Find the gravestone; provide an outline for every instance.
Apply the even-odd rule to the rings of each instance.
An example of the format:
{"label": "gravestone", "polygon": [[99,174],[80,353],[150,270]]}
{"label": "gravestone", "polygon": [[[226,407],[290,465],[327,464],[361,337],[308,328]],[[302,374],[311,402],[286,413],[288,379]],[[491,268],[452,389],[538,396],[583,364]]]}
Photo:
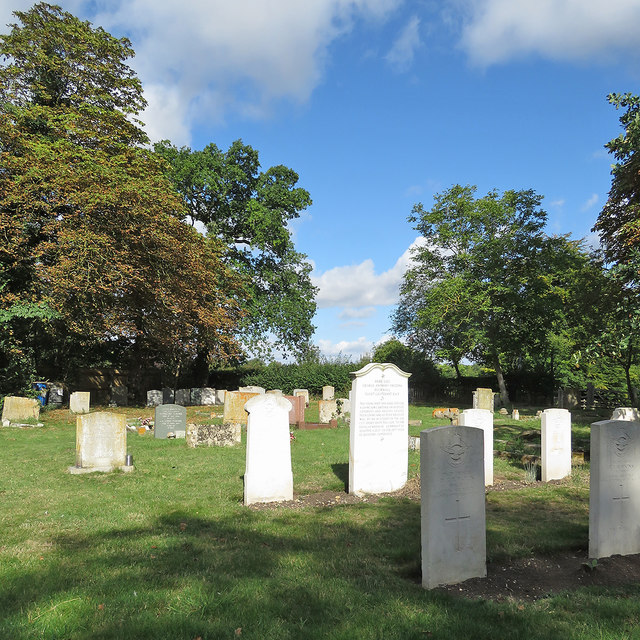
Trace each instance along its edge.
{"label": "gravestone", "polygon": [[333,400],[335,396],[335,391],[333,386],[323,386],[322,393],[322,399],[326,401],[331,400]]}
{"label": "gravestone", "polygon": [[223,418],[223,423],[247,424],[248,418],[248,414],[245,409],[245,405],[249,400],[258,395],[265,395],[263,394],[235,391],[236,392],[227,391],[225,395]]}
{"label": "gravestone", "polygon": [[194,448],[198,446],[220,446],[224,447],[233,446],[241,443],[241,425],[232,423],[221,425],[200,425],[190,423],[186,425],[186,443],[188,447]]}
{"label": "gravestone", "polygon": [[492,389],[484,388],[477,388],[473,393],[473,409],[484,409],[494,412],[494,393]]}
{"label": "gravestone", "polygon": [[59,408],[63,404],[64,396],[64,388],[60,386],[51,386],[49,389],[48,400],[48,404],[53,406],[53,408]]}
{"label": "gravestone", "polygon": [[156,407],[154,421],[154,437],[157,439],[166,439],[169,433],[173,433],[176,438],[185,437],[186,429],[186,407],[175,404],[165,404]]}
{"label": "gravestone", "polygon": [[484,435],[483,445],[484,449],[484,468],[485,486],[493,485],[493,413],[484,409],[467,409],[459,414],[458,424],[462,426],[475,427],[481,429]]}
{"label": "gravestone", "polygon": [[511,415],[512,420],[520,421],[519,420],[520,418],[518,409],[513,409],[512,412],[512,417]]}
{"label": "gravestone", "polygon": [[268,394],[282,396],[284,395],[283,391],[280,389],[272,389],[274,390],[269,390],[265,392]]}
{"label": "gravestone", "polygon": [[565,409],[547,409],[541,415],[541,467],[542,481],[546,482],[556,479],[561,479],[571,474],[571,413]]}
{"label": "gravestone", "polygon": [[30,398],[11,396],[5,396],[2,414],[2,421],[3,425],[13,422],[19,422],[25,420],[33,419],[38,420],[41,406],[38,400]]}
{"label": "gravestone", "polygon": [[318,400],[319,420],[320,423],[329,423],[333,419],[337,417],[337,400]]}
{"label": "gravestone", "polygon": [[190,403],[189,401],[190,406],[202,406],[202,388],[191,388],[190,391]]}
{"label": "gravestone", "polygon": [[133,466],[126,465],[126,416],[122,414],[106,412],[96,412],[90,414],[78,415],[76,419],[76,465],[69,468],[69,472],[73,474],[96,472],[109,472],[119,468],[125,471],[133,471]]}
{"label": "gravestone", "polygon": [[637,408],[625,407],[621,407],[614,409],[611,419],[612,420],[640,421],[640,413]]}
{"label": "gravestone", "polygon": [[393,364],[370,363],[358,371],[351,373],[352,378],[349,471],[349,493],[359,494],[391,492],[401,488],[406,483],[408,463],[408,379],[411,374],[403,372]]}
{"label": "gravestone", "polygon": [[309,391],[306,389],[294,389],[293,392],[293,396],[302,395],[305,397],[305,403],[308,408],[309,404]]}
{"label": "gravestone", "polygon": [[292,408],[289,414],[289,424],[298,425],[305,421],[305,401],[304,396],[283,396],[292,404]]}
{"label": "gravestone", "polygon": [[351,410],[351,403],[349,398],[339,398],[337,401],[337,407],[338,415],[343,416],[347,414],[350,414]]}
{"label": "gravestone", "polygon": [[163,404],[163,392],[160,390],[147,390],[147,399],[146,406],[151,407],[155,407]]}
{"label": "gravestone", "polygon": [[127,406],[128,402],[128,387],[123,385],[112,385],[110,388],[110,399],[112,404],[116,406]]}
{"label": "gravestone", "polygon": [[421,431],[420,453],[422,582],[423,587],[430,589],[441,585],[458,583],[471,578],[486,576],[486,537],[483,433],[481,429],[465,426],[444,426]]}
{"label": "gravestone", "polygon": [[284,397],[260,394],[252,398],[246,403],[245,408],[249,415],[247,430],[246,469],[244,477],[244,503],[248,505],[258,502],[284,501],[293,499],[293,480],[291,460],[291,449],[288,417],[292,404]]}
{"label": "gravestone", "polygon": [[218,405],[224,405],[227,391],[222,389],[218,390],[217,388],[215,391],[215,404]]}
{"label": "gravestone", "polygon": [[606,420],[591,424],[590,470],[589,535],[589,558],[601,558],[616,555],[628,555],[640,553],[640,423],[618,420]]}
{"label": "gravestone", "polygon": [[90,392],[75,392],[70,395],[69,407],[71,412],[78,414],[88,413],[90,409]]}
{"label": "gravestone", "polygon": [[162,389],[163,399],[163,404],[173,404],[175,399],[175,394],[174,389],[170,388],[164,388]]}
{"label": "gravestone", "polygon": [[177,389],[175,392],[175,404],[183,406],[189,406],[191,401],[191,389]]}
{"label": "gravestone", "polygon": [[265,390],[263,387],[257,386],[247,386],[243,387],[239,387],[238,391],[242,393],[265,394]]}
{"label": "gravestone", "polygon": [[201,402],[203,406],[212,406],[216,404],[216,390],[208,387],[201,388]]}

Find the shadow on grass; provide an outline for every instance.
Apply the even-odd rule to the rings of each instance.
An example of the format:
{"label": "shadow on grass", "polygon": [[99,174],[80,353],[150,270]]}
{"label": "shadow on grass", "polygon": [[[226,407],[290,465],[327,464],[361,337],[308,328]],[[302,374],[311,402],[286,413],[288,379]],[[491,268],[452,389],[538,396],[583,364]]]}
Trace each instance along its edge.
{"label": "shadow on grass", "polygon": [[349,489],[348,485],[349,481],[349,463],[335,463],[331,465],[334,473],[339,480],[344,484],[344,489],[347,493]]}

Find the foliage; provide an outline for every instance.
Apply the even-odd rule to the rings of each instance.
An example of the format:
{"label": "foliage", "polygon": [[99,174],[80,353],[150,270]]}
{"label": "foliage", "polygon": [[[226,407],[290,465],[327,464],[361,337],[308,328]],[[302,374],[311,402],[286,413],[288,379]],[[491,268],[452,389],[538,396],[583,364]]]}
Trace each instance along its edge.
{"label": "foliage", "polygon": [[[236,278],[224,265],[222,246],[214,237],[206,240],[181,219],[184,205],[165,176],[162,160],[140,146],[148,140],[135,117],[145,105],[139,80],[125,62],[133,53],[128,39],[118,39],[51,4],[39,3],[27,12],[14,12],[21,24],[14,24],[10,33],[0,37],[0,53],[7,63],[0,70],[0,232],[4,240],[0,250],[0,308],[6,312],[25,307],[51,310],[47,331],[49,364],[62,374],[79,358],[86,359],[103,349],[111,361],[139,366],[161,362],[174,370],[203,352],[221,359],[238,350],[233,334],[240,316],[238,300],[242,293]],[[14,346],[14,356],[41,351],[37,336],[22,335]],[[15,368],[16,360],[6,365]]]}
{"label": "foliage", "polygon": [[394,364],[404,371],[412,374],[409,382],[411,386],[430,384],[438,386],[440,381],[440,374],[433,362],[422,353],[413,349],[396,339],[392,338],[377,346],[374,350],[373,355],[373,361],[383,363],[387,362]]}
{"label": "foliage", "polygon": [[257,150],[237,140],[225,151],[210,143],[201,151],[193,151],[187,147],[177,148],[166,141],[155,144],[154,151],[168,162],[168,175],[183,198],[191,221],[206,225],[208,235],[218,239],[227,246],[224,262],[243,278],[250,295],[246,303],[247,315],[241,330],[242,341],[255,353],[262,356],[269,355],[275,349],[300,355],[306,350],[314,328],[311,322],[316,308],[314,298],[316,291],[310,280],[311,266],[304,255],[295,250],[290,225],[311,203],[309,192],[297,186],[298,176],[293,170],[281,165],[261,171]]}

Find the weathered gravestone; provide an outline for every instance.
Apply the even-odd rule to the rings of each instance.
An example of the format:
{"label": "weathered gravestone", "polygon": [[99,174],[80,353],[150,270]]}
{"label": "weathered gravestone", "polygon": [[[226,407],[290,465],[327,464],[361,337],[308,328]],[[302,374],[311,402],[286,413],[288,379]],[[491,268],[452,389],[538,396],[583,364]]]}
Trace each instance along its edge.
{"label": "weathered gravestone", "polygon": [[485,486],[493,485],[493,413],[484,409],[467,409],[459,414],[458,424],[462,426],[475,427],[481,429],[484,435],[484,470]]}
{"label": "weathered gravestone", "polygon": [[169,433],[173,433],[176,438],[185,437],[186,431],[186,407],[175,404],[165,404],[156,407],[154,421],[154,437],[157,439],[166,439]]}
{"label": "weathered gravestone", "polygon": [[444,426],[421,431],[420,451],[422,582],[423,587],[430,589],[445,584],[456,584],[472,577],[486,577],[486,542],[483,434],[481,429],[464,426]]}
{"label": "weathered gravestone", "polygon": [[123,385],[112,385],[110,388],[110,394],[111,404],[118,406],[127,406],[128,402],[128,387]]}
{"label": "weathered gravestone", "polygon": [[227,391],[222,389],[218,390],[217,388],[215,391],[215,404],[218,405],[224,405]]}
{"label": "weathered gravestone", "polygon": [[306,406],[309,406],[309,391],[306,389],[295,389],[293,390],[293,394],[294,396],[303,395],[305,398],[305,402]]}
{"label": "weathered gravestone", "polygon": [[484,388],[477,388],[473,393],[473,409],[484,409],[494,412],[494,393],[492,389]]}
{"label": "weathered gravestone", "polygon": [[640,421],[640,412],[638,409],[629,407],[619,407],[614,409],[611,420]]}
{"label": "weathered gravestone", "polygon": [[266,393],[269,394],[281,396],[285,395],[281,389],[273,389],[271,390],[267,390]]}
{"label": "weathered gravestone", "polygon": [[202,388],[190,388],[190,403],[188,403],[192,406],[202,406]]}
{"label": "weathered gravestone", "polygon": [[191,402],[191,389],[177,389],[175,392],[175,404],[183,406],[189,406]]}
{"label": "weathered gravestone", "polygon": [[147,390],[147,399],[146,406],[151,407],[155,407],[163,404],[163,392],[160,390]]}
{"label": "weathered gravestone", "polygon": [[640,423],[636,422],[607,420],[593,423],[591,427],[590,464],[589,541],[589,558],[608,557],[614,555],[628,555],[640,553]]}
{"label": "weathered gravestone", "polygon": [[212,388],[206,387],[201,388],[201,401],[203,406],[212,406],[216,404],[216,390]]}
{"label": "weathered gravestone", "polygon": [[349,398],[340,398],[336,400],[337,404],[337,411],[338,415],[343,415],[350,414],[351,410],[351,403]]}
{"label": "weathered gravestone", "polygon": [[109,472],[119,468],[125,471],[132,471],[134,466],[126,464],[126,416],[122,414],[103,412],[98,412],[90,414],[76,416],[76,466],[68,468],[70,473],[75,474],[94,472]]}
{"label": "weathered gravestone", "polygon": [[265,394],[265,390],[263,387],[257,386],[247,386],[243,387],[239,387],[238,391],[242,393]]}
{"label": "weathered gravestone", "polygon": [[305,401],[304,396],[283,396],[292,404],[292,408],[289,414],[289,424],[298,425],[305,421]]}
{"label": "weathered gravestone", "polygon": [[241,425],[232,423],[221,425],[201,425],[189,423],[186,427],[186,442],[187,446],[194,448],[198,446],[220,446],[224,447],[233,446],[241,443]]}
{"label": "weathered gravestone", "polygon": [[246,469],[244,477],[244,503],[248,505],[258,502],[284,501],[293,499],[293,482],[290,438],[288,417],[292,404],[284,397],[260,394],[252,398],[246,403],[245,408],[249,415],[247,431]]}
{"label": "weathered gravestone", "polygon": [[541,415],[541,471],[542,481],[546,482],[556,479],[561,479],[571,474],[571,413],[565,409],[547,409]]}
{"label": "weathered gravestone", "polygon": [[337,400],[318,400],[319,420],[320,423],[329,423],[333,419],[337,417]]}
{"label": "weathered gravestone", "polygon": [[163,404],[173,404],[175,399],[175,394],[174,389],[170,388],[164,388],[162,389],[163,399]]}
{"label": "weathered gravestone", "polygon": [[71,412],[78,414],[88,413],[90,409],[90,392],[75,392],[70,395],[69,407]]}
{"label": "weathered gravestone", "polygon": [[333,386],[323,386],[322,393],[322,398],[325,402],[326,401],[334,400],[335,395],[335,391]]}
{"label": "weathered gravestone", "polygon": [[411,374],[403,372],[393,364],[370,363],[358,371],[352,373],[352,416],[350,429],[349,478],[349,492],[356,494],[391,492],[401,488],[406,483],[408,462],[408,379]]}
{"label": "weathered gravestone", "polygon": [[223,423],[247,424],[248,418],[248,414],[245,408],[245,404],[252,398],[263,394],[235,391],[236,392],[227,391],[225,397],[223,415]]}
{"label": "weathered gravestone", "polygon": [[19,422],[23,420],[38,419],[41,405],[36,399],[12,396],[5,396],[2,415],[2,421],[3,425],[13,422]]}
{"label": "weathered gravestone", "polygon": [[64,396],[64,388],[60,386],[54,385],[49,388],[48,400],[48,404],[53,406],[53,408],[59,408],[63,404]]}

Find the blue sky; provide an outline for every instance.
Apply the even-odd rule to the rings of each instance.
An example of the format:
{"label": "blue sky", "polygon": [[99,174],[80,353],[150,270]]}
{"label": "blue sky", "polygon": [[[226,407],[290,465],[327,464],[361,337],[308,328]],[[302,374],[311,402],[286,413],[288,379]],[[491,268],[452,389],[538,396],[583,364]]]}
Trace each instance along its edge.
{"label": "blue sky", "polygon": [[[282,163],[297,171],[314,204],[293,224],[296,245],[314,265],[313,280],[319,288],[315,341],[325,355],[361,356],[387,335],[399,285],[417,235],[406,219],[416,201],[430,207],[433,195],[456,183],[477,185],[480,196],[492,189],[533,189],[544,197],[543,205],[549,215],[548,232],[587,238],[609,191],[611,161],[602,145],[620,133],[618,114],[605,98],[609,92],[640,92],[640,0],[415,0],[181,0],[71,0],[62,7],[118,36],[129,36],[137,55],[131,63],[142,80],[149,106],[142,117],[152,140],[167,138],[176,144],[200,148],[212,141],[224,149],[238,137],[258,150],[264,167]],[[31,7],[31,2],[0,0],[0,21],[11,22],[11,10]]]}

